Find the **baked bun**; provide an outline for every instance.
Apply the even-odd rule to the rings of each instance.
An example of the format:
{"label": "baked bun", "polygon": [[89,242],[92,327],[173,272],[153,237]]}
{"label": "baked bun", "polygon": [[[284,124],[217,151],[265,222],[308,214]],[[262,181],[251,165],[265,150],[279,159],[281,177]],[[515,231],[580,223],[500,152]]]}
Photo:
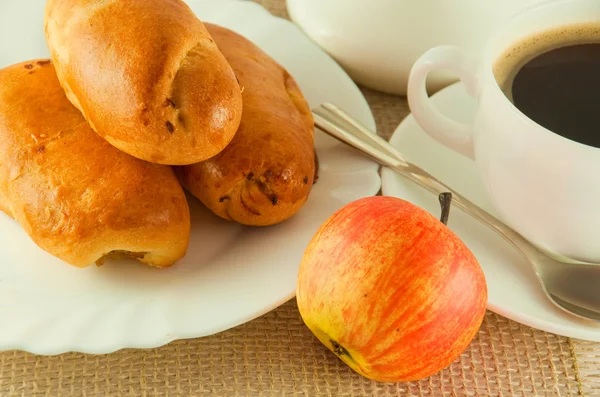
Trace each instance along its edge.
{"label": "baked bun", "polygon": [[316,173],[313,118],[310,108],[294,79],[284,68],[253,43],[235,32],[207,22],[206,27],[233,69],[243,90],[243,112],[240,126],[230,145],[213,158],[196,164],[177,168],[182,184],[207,207],[220,217],[246,225],[261,226],[276,224],[293,216],[305,203],[311,191]]}
{"label": "baked bun", "polygon": [[45,33],[47,42],[60,82],[73,105],[81,111],[94,130],[117,148],[135,157],[151,162],[174,165],[190,164],[205,160],[219,153],[232,139],[239,125],[242,108],[240,88],[233,72],[202,23],[182,0],[47,0],[45,17]]}
{"label": "baked bun", "polygon": [[184,192],[171,167],[144,162],[116,149],[95,133],[79,112],[67,99],[50,60],[35,60],[0,69],[0,196],[0,209],[15,219],[40,248],[74,266],[84,267],[102,260],[106,255],[125,254],[151,266],[162,267],[171,265],[186,254],[190,231],[189,209]]}

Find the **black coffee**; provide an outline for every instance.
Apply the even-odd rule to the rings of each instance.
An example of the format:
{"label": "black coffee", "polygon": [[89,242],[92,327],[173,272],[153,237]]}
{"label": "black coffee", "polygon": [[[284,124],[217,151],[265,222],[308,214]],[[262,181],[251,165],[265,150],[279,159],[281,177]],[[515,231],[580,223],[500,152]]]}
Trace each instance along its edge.
{"label": "black coffee", "polygon": [[494,73],[501,88],[514,105],[524,114],[538,124],[558,134],[575,141],[591,146],[600,147],[600,24],[592,25],[576,25],[544,32],[526,39],[515,45],[496,62]]}

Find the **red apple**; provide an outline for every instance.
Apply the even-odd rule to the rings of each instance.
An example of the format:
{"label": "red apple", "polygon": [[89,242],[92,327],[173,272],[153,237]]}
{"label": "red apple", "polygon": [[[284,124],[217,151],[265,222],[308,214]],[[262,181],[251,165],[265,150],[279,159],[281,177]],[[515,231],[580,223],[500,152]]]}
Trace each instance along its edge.
{"label": "red apple", "polygon": [[375,196],[350,203],[330,217],[319,229],[307,248],[300,266],[297,288],[297,303],[304,322],[319,340],[355,371],[372,380],[394,382],[417,380],[431,375],[445,368],[463,352],[477,333],[485,314],[487,298],[487,288],[483,272],[473,254],[448,227],[425,210],[399,198]]}

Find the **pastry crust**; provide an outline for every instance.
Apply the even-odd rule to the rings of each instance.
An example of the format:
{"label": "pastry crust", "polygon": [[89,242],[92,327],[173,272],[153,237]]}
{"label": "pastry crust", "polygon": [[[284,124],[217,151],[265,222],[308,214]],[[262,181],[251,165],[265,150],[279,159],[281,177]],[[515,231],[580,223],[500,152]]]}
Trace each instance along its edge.
{"label": "pastry crust", "polygon": [[276,224],[290,218],[304,205],[311,191],[316,173],[314,139],[314,125],[311,110],[294,79],[285,69],[252,42],[231,30],[212,24],[205,23],[206,27],[236,74],[243,91],[243,114],[239,129],[231,143],[220,153],[211,159],[192,165],[177,168],[182,184],[211,210],[220,217],[247,225],[260,226]]}
{"label": "pastry crust", "polygon": [[69,99],[82,113],[96,132],[117,148],[140,159],[161,164],[178,165],[192,164],[210,158],[218,153],[231,141],[239,125],[242,108],[240,88],[232,70],[202,23],[182,0],[47,0],[45,19],[45,36],[59,79]]}
{"label": "pastry crust", "polygon": [[171,167],[146,162],[119,151],[96,134],[78,111],[68,100],[57,79],[51,60],[39,59],[14,65],[0,70],[0,181],[0,209],[16,220],[39,247],[70,264],[81,268],[100,261],[107,254],[124,253],[152,266],[163,267],[171,265],[186,254],[190,231],[189,209],[184,192]]}

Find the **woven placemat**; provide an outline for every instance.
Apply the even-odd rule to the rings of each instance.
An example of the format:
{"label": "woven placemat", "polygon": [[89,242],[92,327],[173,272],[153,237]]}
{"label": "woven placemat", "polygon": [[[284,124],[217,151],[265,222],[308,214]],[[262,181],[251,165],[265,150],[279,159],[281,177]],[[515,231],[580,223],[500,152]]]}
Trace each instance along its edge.
{"label": "woven placemat", "polygon": [[278,309],[252,322],[211,337],[174,342],[159,349],[147,350],[125,350],[107,355],[66,354],[54,357],[43,357],[11,351],[0,356],[0,396],[286,396],[475,396],[564,396],[577,395],[579,385],[575,375],[572,347],[567,339],[531,329],[489,312],[478,335],[461,357],[447,369],[423,381],[403,384],[384,384],[369,381],[354,373],[318,342],[304,325],[293,300]]}
{"label": "woven placemat", "polygon": [[[490,312],[486,316],[479,333],[461,357],[440,373],[418,382],[391,384],[372,382],[354,373],[318,342],[301,321],[294,299],[279,308],[251,322],[214,336],[174,342],[161,348],[148,350],[124,350],[108,355],[65,354],[51,357],[33,355],[16,351],[0,353],[0,397],[73,396],[327,396],[333,397],[364,396],[600,396],[600,344],[572,340],[527,327]],[[380,134],[388,138],[398,124],[409,112],[405,99],[362,89],[374,113]],[[284,0],[258,0],[276,15],[286,17]]]}

